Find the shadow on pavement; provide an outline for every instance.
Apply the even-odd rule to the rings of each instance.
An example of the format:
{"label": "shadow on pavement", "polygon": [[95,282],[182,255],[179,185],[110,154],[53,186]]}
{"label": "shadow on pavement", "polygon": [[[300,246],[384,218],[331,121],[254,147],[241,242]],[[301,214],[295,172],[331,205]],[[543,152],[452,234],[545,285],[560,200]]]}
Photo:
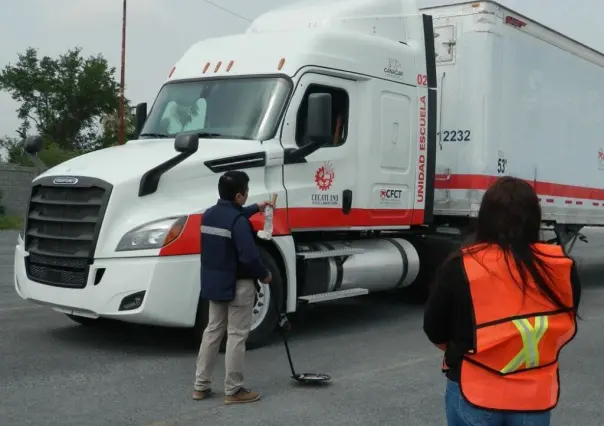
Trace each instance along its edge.
{"label": "shadow on pavement", "polygon": [[[68,346],[106,351],[116,351],[142,355],[167,355],[190,354],[197,351],[199,347],[194,338],[192,330],[147,326],[109,321],[105,321],[101,324],[93,326],[84,326],[75,323],[48,331],[52,338]],[[418,311],[421,307],[409,306],[384,294],[376,294],[357,298],[325,303],[311,307],[291,315],[292,329],[288,335],[290,339],[305,338],[347,334],[353,335],[360,329],[368,327],[377,327],[394,319]],[[268,346],[282,343],[279,336],[276,332]]]}
{"label": "shadow on pavement", "polygon": [[106,321],[101,324],[93,326],[85,326],[76,324],[54,329],[49,332],[52,337],[63,344],[80,349],[84,348],[105,351],[127,352],[136,355],[170,355],[187,354],[198,349],[190,330],[165,328]]}

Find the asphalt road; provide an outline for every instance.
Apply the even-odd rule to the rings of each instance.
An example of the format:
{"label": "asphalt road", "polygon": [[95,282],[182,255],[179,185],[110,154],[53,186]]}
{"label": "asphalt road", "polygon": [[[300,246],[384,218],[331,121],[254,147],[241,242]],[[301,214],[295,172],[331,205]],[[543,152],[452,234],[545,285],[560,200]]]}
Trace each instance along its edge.
{"label": "asphalt road", "polygon": [[[291,383],[285,352],[278,340],[270,346],[247,353],[247,385],[263,393],[262,402],[240,406],[224,406],[219,395],[205,401],[195,402],[190,399],[196,350],[183,344],[183,335],[172,330],[131,327],[96,330],[77,325],[61,314],[25,303],[14,293],[12,275],[14,233],[0,233],[0,426],[83,426],[156,426],[202,424],[216,426],[236,424],[265,426],[302,425],[406,425],[428,426],[445,424],[443,413],[444,378],[440,374],[439,352],[428,343],[421,329],[423,308],[382,297],[363,298],[320,307],[296,320],[296,329],[291,338],[294,361],[299,370],[327,372],[333,376],[332,385],[320,388],[307,388]],[[601,368],[604,343],[601,338],[604,327],[604,287],[598,279],[604,271],[604,262],[599,262],[598,255],[604,255],[604,232],[576,249],[584,281],[583,316],[576,339],[564,352],[561,359],[562,383],[561,401],[554,417],[553,425],[604,425],[604,407],[601,403],[603,374]],[[215,390],[222,391],[222,362],[217,365]]]}

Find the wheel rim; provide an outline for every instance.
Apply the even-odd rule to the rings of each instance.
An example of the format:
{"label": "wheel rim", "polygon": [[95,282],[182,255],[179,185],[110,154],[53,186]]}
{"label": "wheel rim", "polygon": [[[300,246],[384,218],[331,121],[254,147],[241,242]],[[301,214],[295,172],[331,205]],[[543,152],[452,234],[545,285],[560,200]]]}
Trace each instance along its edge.
{"label": "wheel rim", "polygon": [[265,319],[269,309],[270,305],[270,300],[271,294],[269,285],[264,283],[258,282],[261,290],[260,291],[256,290],[255,302],[253,310],[252,325],[251,330],[255,330]]}

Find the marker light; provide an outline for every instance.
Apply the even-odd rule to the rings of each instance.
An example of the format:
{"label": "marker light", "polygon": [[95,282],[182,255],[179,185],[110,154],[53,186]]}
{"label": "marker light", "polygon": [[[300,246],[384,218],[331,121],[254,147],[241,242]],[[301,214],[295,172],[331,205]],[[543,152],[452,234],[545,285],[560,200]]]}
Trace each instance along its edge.
{"label": "marker light", "polygon": [[526,23],[518,19],[511,16],[507,16],[505,22],[507,23],[506,24],[519,28],[521,28],[527,25]]}

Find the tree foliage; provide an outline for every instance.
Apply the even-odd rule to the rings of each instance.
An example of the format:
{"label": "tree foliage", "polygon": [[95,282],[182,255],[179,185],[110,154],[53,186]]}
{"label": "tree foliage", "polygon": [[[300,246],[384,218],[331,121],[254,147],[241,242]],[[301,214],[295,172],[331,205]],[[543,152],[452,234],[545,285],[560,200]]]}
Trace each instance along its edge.
{"label": "tree foliage", "polygon": [[[82,57],[81,48],[76,47],[55,58],[44,56],[40,58],[36,49],[28,48],[24,53],[19,54],[15,64],[10,64],[0,71],[0,89],[9,93],[20,105],[16,112],[21,124],[17,132],[19,139],[5,137],[0,140],[0,145],[7,149],[9,162],[26,165],[32,164],[29,158],[23,153],[22,142],[29,134],[39,133],[44,139],[44,149],[39,158],[48,160],[47,165],[51,166],[82,153],[116,144],[119,106],[119,86],[114,78],[115,70],[102,55]],[[129,112],[129,105],[127,101],[126,128],[126,137],[132,137],[134,130],[134,120]]]}
{"label": "tree foliage", "polygon": [[[39,154],[40,159],[47,167],[52,167],[77,156],[85,152],[84,151],[75,149],[64,149],[48,139],[44,139],[44,148]],[[18,138],[4,137],[0,139],[0,146],[6,150],[7,154],[6,162],[13,164],[28,167],[36,166],[29,156],[23,151],[23,141]]]}

